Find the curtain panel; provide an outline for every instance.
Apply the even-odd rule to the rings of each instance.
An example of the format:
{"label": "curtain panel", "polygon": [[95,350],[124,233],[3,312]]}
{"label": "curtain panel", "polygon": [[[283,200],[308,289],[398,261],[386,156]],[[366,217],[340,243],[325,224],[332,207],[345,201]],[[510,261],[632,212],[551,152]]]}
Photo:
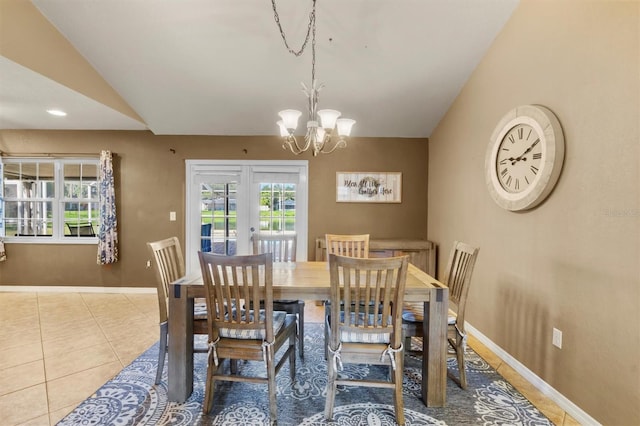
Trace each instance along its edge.
{"label": "curtain panel", "polygon": [[116,202],[112,160],[112,155],[110,151],[102,150],[100,158],[100,162],[98,175],[99,195],[100,227],[98,237],[98,242],[97,263],[101,265],[114,263],[118,261],[118,240],[116,210]]}

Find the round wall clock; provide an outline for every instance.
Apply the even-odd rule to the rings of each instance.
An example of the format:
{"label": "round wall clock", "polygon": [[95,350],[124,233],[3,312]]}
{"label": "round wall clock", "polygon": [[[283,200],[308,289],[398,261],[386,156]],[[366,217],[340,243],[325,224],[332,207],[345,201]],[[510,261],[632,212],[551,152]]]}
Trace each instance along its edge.
{"label": "round wall clock", "polygon": [[560,123],[552,111],[540,105],[524,105],[509,111],[498,123],[492,134],[485,158],[486,183],[493,199],[501,207],[511,211],[518,211],[530,209],[542,202],[550,193],[558,180],[564,160],[564,137]]}

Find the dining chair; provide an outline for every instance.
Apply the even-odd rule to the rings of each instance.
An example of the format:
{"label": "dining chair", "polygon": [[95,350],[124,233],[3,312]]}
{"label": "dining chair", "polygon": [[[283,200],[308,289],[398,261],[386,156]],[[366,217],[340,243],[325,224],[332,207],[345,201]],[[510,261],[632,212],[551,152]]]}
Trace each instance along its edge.
{"label": "dining chair", "polygon": [[[288,358],[291,381],[295,380],[295,359],[296,325],[295,316],[285,312],[273,310],[273,265],[271,253],[240,256],[225,256],[208,253],[198,252],[205,291],[208,320],[209,347],[207,373],[203,409],[205,415],[211,411],[216,381],[233,381],[257,383],[266,383],[268,387],[270,418],[271,423],[275,424],[277,420],[276,385],[276,376]],[[257,376],[242,373],[242,369],[237,364],[237,360],[250,360],[264,362],[266,376]],[[255,310],[238,307],[258,306],[260,300],[264,300],[264,309]],[[276,355],[287,341],[289,346],[276,361]],[[230,366],[228,370],[223,367],[228,358]],[[236,307],[227,310],[227,306]]]}
{"label": "dining chair", "polygon": [[[286,234],[282,233],[278,234],[254,233],[252,236],[252,242],[253,254],[272,253],[273,262],[282,262],[294,264],[296,260],[297,238],[297,234],[293,233]],[[276,311],[284,311],[290,314],[296,315],[297,321],[298,345],[298,350],[301,359],[304,359],[304,316],[305,302],[302,300],[283,300],[273,300],[273,309]],[[261,301],[261,309],[265,305]]]}
{"label": "dining chair", "polygon": [[[456,357],[459,371],[459,378],[454,375],[451,370],[447,371],[448,376],[453,380],[463,389],[467,389],[466,371],[464,357],[466,349],[467,335],[465,329],[465,312],[472,274],[479,250],[480,249],[461,242],[455,241],[448,260],[448,264],[444,274],[443,283],[449,287],[449,303],[457,309],[449,309],[448,316],[448,324],[447,341]],[[412,336],[424,338],[423,332],[424,310],[423,303],[405,303],[402,315],[406,339],[405,346],[410,349],[410,340]]]}
{"label": "dining chair", "polygon": [[[402,391],[404,358],[402,323],[402,309],[399,309],[403,304],[408,266],[408,256],[384,258],[364,259],[329,254],[330,281],[331,287],[331,313],[327,321],[329,336],[328,380],[325,407],[325,419],[332,419],[337,389],[337,385],[354,386],[362,386],[393,389],[394,405],[397,424],[404,424],[404,408]],[[345,363],[355,364],[384,365],[389,366],[389,373],[386,379],[369,376],[361,379],[339,377],[338,372]]]}
{"label": "dining chair", "polygon": [[[172,237],[165,239],[146,243],[156,264],[157,291],[159,306],[160,338],[159,347],[158,364],[155,384],[159,384],[161,380],[165,360],[168,348],[168,309],[169,287],[170,283],[184,276],[185,276],[185,266],[180,244],[177,237]],[[207,334],[206,317],[206,307],[204,301],[194,303],[194,311],[193,334]],[[206,352],[207,348],[194,348],[194,352]]]}
{"label": "dining chair", "polygon": [[[358,258],[369,258],[369,244],[370,238],[369,234],[325,234],[326,258],[328,260],[330,254],[334,254]],[[328,331],[326,325],[325,327],[324,337],[325,341],[324,347],[325,349],[325,359],[327,359],[328,353]],[[325,324],[330,313],[330,302],[325,300]]]}

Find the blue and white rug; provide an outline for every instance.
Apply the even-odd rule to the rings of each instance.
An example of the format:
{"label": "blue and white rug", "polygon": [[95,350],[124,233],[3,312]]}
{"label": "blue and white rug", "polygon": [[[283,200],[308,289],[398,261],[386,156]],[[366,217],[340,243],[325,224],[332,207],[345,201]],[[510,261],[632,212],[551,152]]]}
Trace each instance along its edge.
{"label": "blue and white rug", "polygon": [[[195,354],[194,392],[183,405],[167,401],[166,367],[161,385],[154,385],[157,362],[158,344],[156,343],[114,378],[105,384],[60,422],[59,426],[78,425],[269,425],[268,399],[266,385],[227,382],[216,386],[212,414],[203,415],[202,410],[206,372],[206,354]],[[409,352],[405,358],[404,393],[406,425],[553,425],[550,421],[472,350],[468,348],[467,359],[468,390],[462,390],[449,379],[447,385],[447,405],[443,408],[428,408],[422,402],[420,393],[421,375],[421,358],[419,352]],[[395,425],[392,390],[338,386],[333,423],[324,420],[325,389],[327,378],[326,363],[322,346],[323,338],[322,324],[308,324],[305,328],[305,360],[297,359],[295,383],[291,383],[287,362],[277,377],[278,390],[277,397],[279,425],[381,425]],[[386,374],[386,369],[376,366],[345,365],[342,373],[355,377],[363,377],[369,374]],[[247,362],[238,366],[243,370],[264,369],[260,362]],[[457,371],[455,360],[451,359],[449,367]]]}

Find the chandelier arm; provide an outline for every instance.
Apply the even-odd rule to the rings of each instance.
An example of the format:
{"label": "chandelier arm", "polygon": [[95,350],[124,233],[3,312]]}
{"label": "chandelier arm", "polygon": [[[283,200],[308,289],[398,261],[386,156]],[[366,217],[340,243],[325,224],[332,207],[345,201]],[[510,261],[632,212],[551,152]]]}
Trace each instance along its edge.
{"label": "chandelier arm", "polygon": [[313,5],[312,10],[309,15],[309,22],[307,32],[303,43],[300,49],[296,51],[292,49],[289,45],[284,31],[280,22],[279,16],[277,10],[275,0],[272,0],[272,4],[274,15],[274,19],[277,24],[283,41],[285,46],[289,52],[297,57],[303,54],[309,40],[311,32],[313,26],[314,39],[315,41],[315,20],[316,0],[313,0]]}
{"label": "chandelier arm", "polygon": [[319,153],[325,154],[329,154],[335,151],[336,149],[341,148],[346,148],[347,144],[347,143],[343,137],[339,137],[338,140],[329,151],[325,149],[328,146],[330,141],[332,141],[332,136],[327,137],[329,138],[325,138],[325,143],[323,143],[322,147],[319,151]]}

